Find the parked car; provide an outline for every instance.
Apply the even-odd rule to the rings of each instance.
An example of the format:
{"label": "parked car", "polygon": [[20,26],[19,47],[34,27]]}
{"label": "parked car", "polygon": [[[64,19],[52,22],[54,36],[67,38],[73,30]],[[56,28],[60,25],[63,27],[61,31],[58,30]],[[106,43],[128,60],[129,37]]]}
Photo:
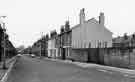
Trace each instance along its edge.
{"label": "parked car", "polygon": [[19,54],[18,53],[17,57],[21,57],[23,55]]}
{"label": "parked car", "polygon": [[20,54],[16,55],[19,56],[23,56]]}
{"label": "parked car", "polygon": [[33,54],[29,55],[33,58],[36,56]]}

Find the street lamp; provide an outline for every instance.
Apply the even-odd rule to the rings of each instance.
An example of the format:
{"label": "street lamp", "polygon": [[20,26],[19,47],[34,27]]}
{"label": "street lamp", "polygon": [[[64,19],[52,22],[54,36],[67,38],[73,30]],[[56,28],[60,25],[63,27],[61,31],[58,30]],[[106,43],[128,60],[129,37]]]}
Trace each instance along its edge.
{"label": "street lamp", "polygon": [[[6,35],[5,31],[6,33],[5,24],[6,23],[2,22],[3,26],[2,25],[4,34],[3,36],[4,38],[3,42],[4,41],[3,45],[4,43],[4,49],[3,60],[3,64],[2,68],[4,69],[8,68],[6,66],[6,45],[5,41],[6,43],[5,36],[6,36],[5,33]],[[0,18],[5,18],[7,16],[0,16]]]}

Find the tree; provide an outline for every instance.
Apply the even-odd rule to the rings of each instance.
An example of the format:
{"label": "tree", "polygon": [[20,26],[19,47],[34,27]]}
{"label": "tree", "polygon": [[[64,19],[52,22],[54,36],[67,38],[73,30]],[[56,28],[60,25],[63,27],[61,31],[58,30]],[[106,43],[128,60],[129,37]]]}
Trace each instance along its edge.
{"label": "tree", "polygon": [[0,62],[2,59],[2,48],[3,50],[2,46],[2,42],[3,38],[2,38],[4,33],[2,27],[0,23]]}

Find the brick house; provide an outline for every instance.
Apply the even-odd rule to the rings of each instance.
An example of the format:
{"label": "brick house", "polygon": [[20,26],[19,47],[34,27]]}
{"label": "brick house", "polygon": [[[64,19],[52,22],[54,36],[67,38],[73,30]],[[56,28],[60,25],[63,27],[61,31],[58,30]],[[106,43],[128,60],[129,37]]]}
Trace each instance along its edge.
{"label": "brick house", "polygon": [[68,57],[71,53],[71,34],[72,32],[70,28],[69,21],[66,21],[65,25],[61,27],[61,31],[59,35],[57,36],[56,41],[56,46],[58,50],[58,52],[59,58],[63,59],[67,59],[65,58]]}
{"label": "brick house", "polygon": [[47,52],[48,42],[48,35],[44,35],[46,36],[43,36],[38,40],[35,42],[34,43],[32,46],[31,53],[35,54],[37,56],[47,56]]}

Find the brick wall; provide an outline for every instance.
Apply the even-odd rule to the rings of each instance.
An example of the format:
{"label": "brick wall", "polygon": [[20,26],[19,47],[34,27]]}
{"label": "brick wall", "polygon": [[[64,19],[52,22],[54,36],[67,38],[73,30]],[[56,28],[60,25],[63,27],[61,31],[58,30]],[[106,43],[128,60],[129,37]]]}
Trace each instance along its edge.
{"label": "brick wall", "polygon": [[135,68],[135,49],[133,50],[132,51],[132,52],[128,50],[124,50],[124,53],[123,51],[119,49],[115,49],[111,48],[112,49],[107,48],[109,49],[102,48],[98,49],[99,48],[88,48],[84,49],[72,49],[71,55],[68,57],[65,58],[70,59],[71,59],[75,61],[86,62],[88,62],[88,59],[90,63],[94,63],[106,65],[111,66],[117,67],[128,68]]}
{"label": "brick wall", "polygon": [[[135,52],[132,51],[131,53],[129,50],[125,50],[124,52],[121,50],[117,49],[113,50],[115,49],[113,49],[109,50],[105,51],[103,56],[104,60],[104,64],[106,65],[118,67],[129,68],[130,68],[130,66],[134,65],[135,67]],[[106,52],[108,51],[109,53]]]}
{"label": "brick wall", "polygon": [[88,57],[87,58],[88,53],[87,50],[83,49],[72,49],[71,54],[71,55],[67,57],[67,59],[71,59],[76,61],[85,62],[86,62]]}

